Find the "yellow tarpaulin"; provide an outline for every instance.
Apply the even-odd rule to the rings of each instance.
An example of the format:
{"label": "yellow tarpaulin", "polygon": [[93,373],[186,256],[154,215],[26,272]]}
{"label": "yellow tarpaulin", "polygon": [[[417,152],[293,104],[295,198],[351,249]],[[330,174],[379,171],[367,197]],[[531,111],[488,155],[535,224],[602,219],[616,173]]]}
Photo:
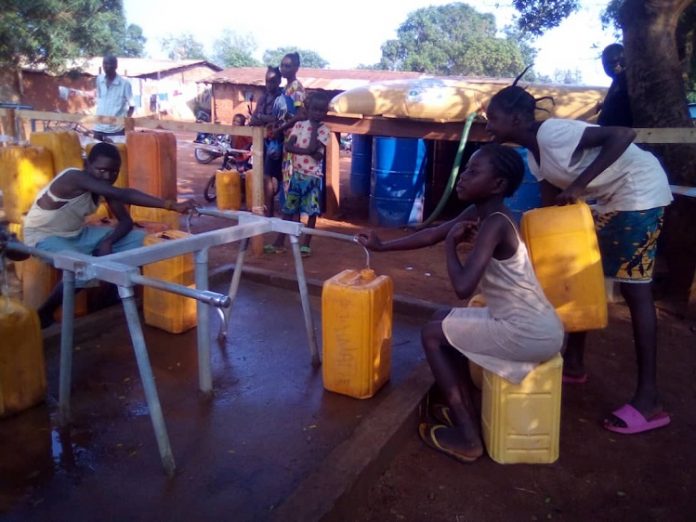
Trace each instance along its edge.
{"label": "yellow tarpaulin", "polygon": [[[330,110],[338,114],[357,114],[365,116],[378,116],[404,118],[444,122],[465,120],[468,114],[477,111],[484,111],[492,96],[510,83],[493,80],[460,80],[436,78],[422,78],[418,79],[375,82],[368,85],[348,90],[334,97],[331,103]],[[534,97],[551,96],[555,102],[544,100],[539,105],[550,112],[538,111],[539,119],[551,116],[562,118],[589,120],[596,116],[597,106],[603,99],[606,93],[605,88],[537,84],[539,85],[523,85]]]}

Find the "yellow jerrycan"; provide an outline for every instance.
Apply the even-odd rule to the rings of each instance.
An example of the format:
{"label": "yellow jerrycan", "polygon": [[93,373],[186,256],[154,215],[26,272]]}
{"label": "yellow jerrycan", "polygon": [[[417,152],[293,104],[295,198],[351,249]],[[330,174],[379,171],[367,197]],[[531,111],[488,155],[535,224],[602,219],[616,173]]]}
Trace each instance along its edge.
{"label": "yellow jerrycan", "polygon": [[365,269],[360,271],[348,269],[325,281],[322,292],[323,382],[325,389],[357,398],[370,398],[389,380],[391,365],[392,318],[393,298],[393,281],[387,276],[377,276],[373,270]]}
{"label": "yellow jerrycan", "polygon": [[[197,323],[196,306],[196,300],[161,290],[145,287],[143,293],[143,303],[145,323],[171,333],[181,333],[195,327]],[[193,287],[194,279],[193,254],[187,254],[173,258],[167,259],[143,266],[143,272],[144,276]],[[151,245],[166,241],[184,238],[191,235],[185,232],[176,230],[168,230],[168,231],[147,235],[144,240],[144,245]]]}
{"label": "yellow jerrycan", "polygon": [[215,175],[216,193],[216,204],[218,209],[223,210],[240,210],[242,201],[241,182],[241,174],[235,169],[230,170],[218,170]]}
{"label": "yellow jerrycan", "polygon": [[0,295],[0,365],[0,417],[23,411],[43,401],[46,393],[46,382],[43,344],[38,317],[36,312],[26,307],[16,300]]}
{"label": "yellow jerrycan", "polygon": [[524,213],[521,222],[521,232],[537,277],[546,296],[555,308],[567,332],[574,332],[605,328],[608,321],[607,306],[603,272],[600,253],[593,220],[589,207],[583,202],[570,205],[539,208]]}
{"label": "yellow jerrycan", "polygon": [[146,223],[161,223],[165,225],[168,230],[178,230],[180,227],[180,221],[181,215],[177,212],[164,209],[147,207],[142,207],[134,205],[131,205],[130,210],[131,217],[137,226],[144,228]]}
{"label": "yellow jerrycan", "polygon": [[531,371],[520,384],[514,384],[488,370],[483,370],[482,405],[481,418],[482,436],[489,455],[494,461],[504,464],[520,463],[539,464],[555,462],[559,456],[562,376],[563,359],[558,353],[551,359],[541,364]]}
{"label": "yellow jerrycan", "polygon": [[6,219],[13,223],[22,223],[24,216],[28,211],[39,191],[50,182],[54,176],[52,155],[50,151],[43,147],[25,146],[0,147],[0,190],[3,194],[3,202]]}
{"label": "yellow jerrycan", "polygon": [[46,132],[35,132],[30,135],[30,141],[31,145],[44,147],[50,151],[52,155],[54,171],[54,176],[68,168],[74,168],[83,169],[84,163],[79,136],[75,131],[48,131]]}

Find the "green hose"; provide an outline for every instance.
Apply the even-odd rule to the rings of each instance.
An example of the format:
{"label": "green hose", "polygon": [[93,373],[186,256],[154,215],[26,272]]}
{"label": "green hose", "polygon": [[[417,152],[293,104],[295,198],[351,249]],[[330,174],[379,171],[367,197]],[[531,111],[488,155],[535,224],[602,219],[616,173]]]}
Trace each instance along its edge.
{"label": "green hose", "polygon": [[456,183],[463,154],[468,138],[469,133],[474,119],[477,113],[475,112],[469,115],[466,120],[460,139],[458,148],[448,182],[444,192],[436,207],[431,214],[423,223],[419,224],[416,228],[419,229],[429,225],[437,218],[444,208],[452,192]]}

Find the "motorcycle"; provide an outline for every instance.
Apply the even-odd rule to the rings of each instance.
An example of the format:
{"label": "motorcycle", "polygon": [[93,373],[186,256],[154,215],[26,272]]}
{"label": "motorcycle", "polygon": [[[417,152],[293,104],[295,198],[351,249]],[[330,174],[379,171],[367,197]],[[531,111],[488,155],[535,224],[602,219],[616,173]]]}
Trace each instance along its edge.
{"label": "motorcycle", "polygon": [[[197,162],[201,164],[209,164],[214,160],[223,156],[226,148],[229,148],[230,137],[223,134],[215,134],[199,132],[193,142],[202,146],[194,148],[194,156]],[[210,114],[204,111],[199,111],[196,115],[196,122],[201,123],[205,123],[210,121]]]}

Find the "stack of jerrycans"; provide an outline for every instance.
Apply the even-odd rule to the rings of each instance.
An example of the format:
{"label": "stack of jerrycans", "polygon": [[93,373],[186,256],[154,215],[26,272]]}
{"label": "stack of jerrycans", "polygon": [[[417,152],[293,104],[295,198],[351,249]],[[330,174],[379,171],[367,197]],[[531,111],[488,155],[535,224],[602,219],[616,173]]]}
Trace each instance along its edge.
{"label": "stack of jerrycans", "polygon": [[[128,186],[157,197],[177,201],[177,183],[176,136],[170,132],[141,131],[127,132],[126,139],[128,154]],[[157,208],[141,207],[132,205],[130,210],[132,219],[136,222],[156,222],[165,223],[169,229],[179,230],[179,216],[177,212]]]}
{"label": "stack of jerrycans", "polygon": [[358,270],[345,270],[324,283],[322,294],[323,370],[323,383],[327,390],[357,398],[370,398],[389,380],[391,365],[392,316],[393,300],[393,282],[388,276],[378,276],[370,269]]}

